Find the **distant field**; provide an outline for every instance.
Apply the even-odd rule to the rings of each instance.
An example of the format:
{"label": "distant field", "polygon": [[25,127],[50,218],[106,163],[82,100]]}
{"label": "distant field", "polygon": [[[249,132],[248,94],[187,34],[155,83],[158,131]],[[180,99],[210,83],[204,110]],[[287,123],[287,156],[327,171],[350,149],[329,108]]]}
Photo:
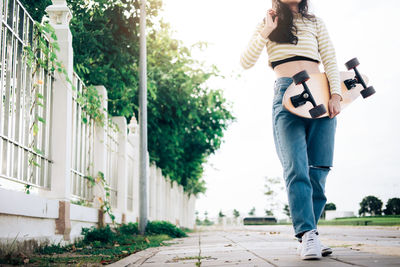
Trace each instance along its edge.
{"label": "distant field", "polygon": [[353,217],[339,218],[332,220],[321,220],[317,223],[320,225],[365,225],[386,226],[394,226],[399,225],[400,227],[400,216],[394,215],[392,216],[375,216],[357,217]]}
{"label": "distant field", "polygon": [[[400,226],[400,216],[398,215],[391,215],[389,216],[375,216],[355,217],[351,217],[339,218],[332,220],[322,220],[324,219],[319,220],[318,225],[361,225],[384,226]],[[290,225],[293,223],[287,222],[280,222],[276,224],[285,225]]]}

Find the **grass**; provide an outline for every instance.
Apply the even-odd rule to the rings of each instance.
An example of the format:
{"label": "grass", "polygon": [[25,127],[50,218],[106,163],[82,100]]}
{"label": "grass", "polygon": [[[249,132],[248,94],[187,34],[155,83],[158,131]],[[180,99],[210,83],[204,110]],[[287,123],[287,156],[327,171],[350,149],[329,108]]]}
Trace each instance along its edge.
{"label": "grass", "polygon": [[81,241],[74,245],[67,246],[60,250],[60,247],[55,247],[53,253],[49,247],[44,253],[39,253],[29,258],[29,263],[33,266],[60,266],[60,264],[76,264],[76,265],[89,263],[106,264],[110,264],[119,260],[129,255],[145,249],[149,247],[153,247],[166,245],[163,241],[172,239],[167,235],[151,235],[153,236],[132,235],[132,236],[124,238],[123,242],[103,243],[97,243],[95,242],[87,244]]}
{"label": "grass", "polygon": [[43,246],[36,250],[34,254],[28,256],[20,252],[9,253],[0,258],[0,265],[5,264],[12,264],[16,265],[29,264],[29,266],[97,266],[110,264],[139,251],[143,250],[150,247],[165,246],[171,245],[163,242],[178,237],[185,237],[187,232],[192,232],[192,230],[187,228],[179,228],[169,222],[161,221],[148,222],[145,235],[138,234],[137,223],[132,223],[121,225],[113,229],[108,225],[102,228],[83,228],[82,231],[83,238],[67,246],[60,246],[60,244],[55,244]]}
{"label": "grass", "polygon": [[[353,217],[346,217],[329,220],[320,219],[318,223],[318,225],[342,225],[365,226],[365,225],[372,226],[400,226],[400,215],[386,215],[382,216],[375,216]],[[292,222],[278,222],[277,225],[292,225]]]}
{"label": "grass", "polygon": [[355,217],[351,217],[339,218],[332,220],[320,220],[318,224],[321,225],[361,225],[382,226],[400,226],[400,216],[398,215],[390,215],[386,216],[375,216]]}

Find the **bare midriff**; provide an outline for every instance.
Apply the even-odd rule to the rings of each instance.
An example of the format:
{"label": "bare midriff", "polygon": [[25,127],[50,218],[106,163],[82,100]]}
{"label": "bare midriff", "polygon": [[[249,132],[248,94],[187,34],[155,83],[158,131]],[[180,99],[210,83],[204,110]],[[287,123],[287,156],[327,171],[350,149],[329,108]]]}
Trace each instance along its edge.
{"label": "bare midriff", "polygon": [[298,60],[296,61],[292,61],[283,63],[277,66],[273,69],[275,73],[277,78],[282,77],[291,77],[300,72],[301,71],[306,70],[308,74],[315,73],[319,73],[321,72],[319,68],[319,63],[314,62],[312,61],[302,60]]}

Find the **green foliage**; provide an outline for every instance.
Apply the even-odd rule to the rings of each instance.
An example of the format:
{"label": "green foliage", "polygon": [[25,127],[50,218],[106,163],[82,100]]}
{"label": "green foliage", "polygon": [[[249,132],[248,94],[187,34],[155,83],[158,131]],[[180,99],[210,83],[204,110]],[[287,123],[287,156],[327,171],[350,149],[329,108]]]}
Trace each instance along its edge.
{"label": "green foliage", "polygon": [[187,235],[185,232],[178,228],[173,224],[169,222],[165,221],[148,221],[146,228],[146,233],[151,235],[158,234],[166,234],[169,236],[174,238],[179,237],[186,237]]}
{"label": "green foliage", "polygon": [[[126,234],[116,231],[115,238],[110,238],[105,243],[98,240],[90,241],[84,239],[80,239],[71,244],[61,246],[60,243],[51,245],[45,244],[41,244],[39,248],[34,251],[37,252],[29,257],[29,265],[36,266],[96,266],[110,264],[128,256],[128,255],[145,249],[149,247],[154,247],[168,244],[163,243],[163,241],[172,239],[167,235],[138,235]],[[0,255],[0,266],[2,263],[24,265],[24,258],[19,250],[7,259],[3,259]],[[88,232],[95,232],[96,238],[101,235],[105,228],[98,231],[94,231],[93,227]]]}
{"label": "green foliage", "polygon": [[81,199],[77,200],[71,200],[70,203],[73,204],[82,206],[93,207],[93,203],[85,199]]}
{"label": "green foliage", "polygon": [[221,210],[218,215],[219,218],[225,217],[227,215],[223,214],[222,210]]}
{"label": "green foliage", "polygon": [[265,214],[268,216],[273,216],[274,212],[280,210],[283,203],[279,200],[278,195],[282,193],[284,190],[283,179],[280,177],[267,177],[269,176],[265,177],[266,181],[265,185],[265,189],[264,193],[267,199],[266,202]]}
{"label": "green foliage", "polygon": [[130,222],[128,224],[124,224],[120,225],[117,229],[118,232],[124,235],[135,235],[139,234],[138,225],[138,223],[134,223]]}
{"label": "green foliage", "polygon": [[290,213],[290,209],[288,204],[285,204],[284,209],[283,210],[285,215],[286,215],[290,218],[291,217]]}
{"label": "green foliage", "polygon": [[249,212],[248,215],[252,216],[255,215],[255,210],[256,210],[254,206]]}
{"label": "green foliage", "polygon": [[336,205],[333,203],[327,203],[324,208],[324,210],[336,210]]}
{"label": "green foliage", "polygon": [[61,241],[56,244],[50,244],[43,246],[38,247],[38,248],[36,251],[37,253],[42,254],[60,254],[64,252],[65,252],[65,248],[62,246],[61,245]]}
{"label": "green foliage", "polygon": [[[218,76],[215,66],[208,71],[198,62],[191,58],[191,50],[183,46],[178,40],[172,39],[169,25],[156,18],[161,7],[161,0],[150,0],[147,9],[148,45],[148,148],[151,161],[156,163],[162,170],[164,175],[184,186],[185,191],[193,193],[205,192],[205,183],[201,178],[203,171],[203,164],[208,156],[216,151],[221,145],[223,132],[234,119],[227,107],[221,90],[210,90],[203,85],[211,76]],[[124,116],[129,120],[133,115],[138,117],[138,70],[139,48],[139,19],[138,15],[139,1],[135,0],[119,1],[94,0],[92,5],[83,0],[68,1],[74,16],[71,22],[71,30],[74,37],[73,41],[75,68],[86,84],[102,84],[107,88],[109,97],[108,110],[113,115]],[[160,27],[156,28],[154,23],[159,23]]]}
{"label": "green foliage", "polygon": [[366,213],[373,215],[381,215],[382,213],[382,205],[383,205],[382,201],[378,198],[374,196],[370,195],[363,198],[363,199],[360,203],[359,215],[364,216],[365,216]]}
{"label": "green foliage", "polygon": [[[201,42],[189,48],[182,45],[180,41],[171,38],[170,26],[157,17],[162,5],[162,0],[147,0],[147,25],[148,35],[147,42],[148,56],[148,148],[151,161],[161,168],[164,176],[168,176],[183,186],[186,192],[197,194],[206,190],[205,183],[202,179],[203,166],[208,156],[214,153],[221,145],[224,131],[231,122],[235,120],[229,109],[229,105],[224,98],[221,90],[211,90],[205,86],[207,79],[220,76],[216,67],[212,65],[208,70],[203,63],[191,58],[191,49],[206,47],[206,43]],[[84,93],[85,98],[93,101],[85,102],[79,97],[88,114],[92,109],[97,110],[99,99],[91,93],[93,88],[89,85],[104,85],[108,91],[108,112],[114,116],[125,116],[128,120],[133,116],[138,117],[139,14],[140,0],[67,0],[73,14],[70,24],[73,40],[75,70],[88,87]],[[24,1],[29,10],[36,9],[41,15],[48,1],[43,0],[34,2]],[[61,64],[55,67],[61,70]],[[34,16],[38,19],[42,15]]]}
{"label": "green foliage", "polygon": [[385,215],[400,215],[400,198],[392,198],[387,201],[387,202],[385,210],[383,211]]}
{"label": "green foliage", "polygon": [[274,214],[272,210],[269,210],[265,209],[265,215],[268,216],[273,216]]}
{"label": "green foliage", "polygon": [[237,218],[240,216],[240,212],[238,210],[234,209],[233,211],[233,215],[236,219]]}
{"label": "green foliage", "polygon": [[25,8],[26,8],[28,12],[32,17],[35,20],[40,22],[45,14],[46,13],[45,10],[46,7],[52,4],[52,1],[50,0],[34,0],[36,1],[28,0],[20,0],[20,1]]}
{"label": "green foliage", "polygon": [[100,241],[102,243],[112,243],[116,238],[116,233],[111,229],[109,225],[104,226],[106,227],[97,228],[93,226],[89,228],[85,228],[85,227],[81,229],[81,234],[85,236],[84,237],[83,241],[88,243],[96,241]]}
{"label": "green foliage", "polygon": [[214,225],[214,222],[209,220],[208,218],[205,218],[203,222],[203,225],[207,226]]}

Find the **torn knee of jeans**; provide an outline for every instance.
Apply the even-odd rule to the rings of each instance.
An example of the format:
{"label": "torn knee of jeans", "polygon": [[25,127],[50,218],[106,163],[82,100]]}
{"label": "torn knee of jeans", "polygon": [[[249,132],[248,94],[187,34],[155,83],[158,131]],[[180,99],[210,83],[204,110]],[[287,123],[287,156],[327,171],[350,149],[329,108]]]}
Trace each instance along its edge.
{"label": "torn knee of jeans", "polygon": [[310,167],[314,168],[325,169],[330,170],[331,167],[329,166],[315,166],[311,165]]}

